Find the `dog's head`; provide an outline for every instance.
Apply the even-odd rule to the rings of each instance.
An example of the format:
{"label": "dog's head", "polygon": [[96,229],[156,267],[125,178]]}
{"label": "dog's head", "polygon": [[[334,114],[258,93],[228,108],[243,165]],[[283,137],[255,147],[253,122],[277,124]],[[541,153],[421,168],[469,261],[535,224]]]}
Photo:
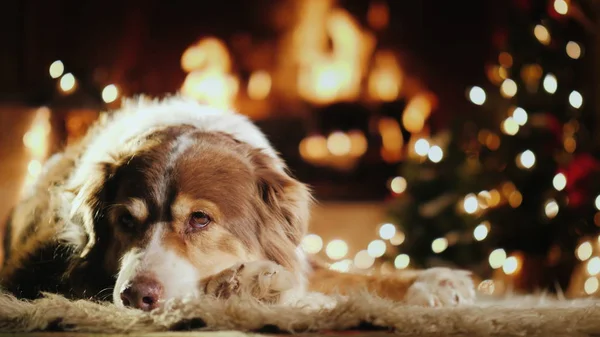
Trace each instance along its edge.
{"label": "dog's head", "polygon": [[117,304],[151,310],[167,299],[197,294],[200,280],[238,263],[262,259],[272,260],[298,274],[301,267],[297,248],[307,228],[310,195],[306,187],[288,175],[280,159],[222,132],[206,132],[190,126],[180,125],[158,129],[130,140],[108,160],[96,166],[92,174],[78,192],[81,204],[78,208],[92,235],[94,255],[101,257],[102,268],[116,276],[112,300]]}

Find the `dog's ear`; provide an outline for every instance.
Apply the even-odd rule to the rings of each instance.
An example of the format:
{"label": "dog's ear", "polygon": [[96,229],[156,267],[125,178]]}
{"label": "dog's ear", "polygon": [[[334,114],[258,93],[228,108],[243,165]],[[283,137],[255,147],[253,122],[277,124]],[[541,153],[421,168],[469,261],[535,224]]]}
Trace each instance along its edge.
{"label": "dog's ear", "polygon": [[[304,184],[293,178],[288,172],[283,162],[259,151],[253,157],[258,189],[265,213],[265,223],[260,224],[260,240],[267,256],[284,265],[289,264],[289,259],[295,259],[296,250],[307,231],[310,215],[310,207],[313,200],[309,188]],[[290,257],[290,251],[294,255]]]}
{"label": "dog's ear", "polygon": [[61,236],[63,240],[68,242],[75,247],[81,257],[85,257],[96,244],[98,237],[98,229],[95,225],[98,221],[104,215],[104,211],[106,199],[107,187],[115,175],[122,162],[122,156],[114,155],[108,160],[90,165],[84,181],[74,182],[69,191],[74,195],[71,205],[69,217],[69,222]]}

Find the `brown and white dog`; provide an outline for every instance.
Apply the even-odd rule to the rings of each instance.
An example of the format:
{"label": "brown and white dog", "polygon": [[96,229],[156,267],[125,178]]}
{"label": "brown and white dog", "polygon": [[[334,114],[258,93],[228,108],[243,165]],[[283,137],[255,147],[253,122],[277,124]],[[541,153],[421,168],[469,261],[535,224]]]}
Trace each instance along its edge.
{"label": "brown and white dog", "polygon": [[384,297],[421,305],[454,305],[473,302],[475,296],[471,279],[466,272],[439,268],[420,271],[402,271],[390,276],[372,276],[338,273],[316,266],[301,252],[300,243],[307,230],[311,200],[310,189],[290,176],[285,165],[260,131],[242,115],[205,106],[175,96],[161,101],[142,100],[126,103],[122,109],[99,121],[81,142],[52,157],[34,187],[12,213],[5,241],[6,260],[0,274],[2,287],[23,298],[36,298],[42,291],[59,293],[76,298],[112,298],[115,304],[150,310],[173,298],[212,296],[223,298],[245,294],[267,303],[293,304],[308,291],[345,294],[355,291],[367,290]]}

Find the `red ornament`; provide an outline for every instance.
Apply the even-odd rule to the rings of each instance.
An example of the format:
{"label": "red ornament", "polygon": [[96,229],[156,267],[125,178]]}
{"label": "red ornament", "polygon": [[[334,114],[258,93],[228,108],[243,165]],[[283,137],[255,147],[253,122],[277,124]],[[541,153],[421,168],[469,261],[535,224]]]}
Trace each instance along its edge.
{"label": "red ornament", "polygon": [[587,153],[585,153],[576,155],[569,165],[564,170],[558,171],[565,175],[567,183],[565,190],[569,199],[569,205],[575,209],[584,205],[585,201],[592,197],[593,192],[589,188],[590,184],[588,182],[593,173],[600,171],[600,161],[594,157]]}

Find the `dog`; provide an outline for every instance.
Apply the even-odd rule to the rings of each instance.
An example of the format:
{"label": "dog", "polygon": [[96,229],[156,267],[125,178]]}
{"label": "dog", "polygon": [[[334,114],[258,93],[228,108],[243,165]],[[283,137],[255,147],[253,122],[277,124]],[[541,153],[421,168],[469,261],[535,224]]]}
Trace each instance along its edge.
{"label": "dog", "polygon": [[20,298],[34,299],[43,292],[54,292],[73,298],[112,300],[116,305],[150,311],[171,299],[208,296],[226,299],[235,296],[249,296],[261,302],[273,304],[292,304],[310,292],[347,294],[367,290],[379,296],[411,304],[430,306],[449,306],[472,303],[475,298],[473,283],[468,272],[443,268],[399,271],[393,275],[375,276],[335,272],[306,256],[300,247],[308,226],[312,196],[308,187],[294,178],[262,132],[244,115],[207,106],[176,96],[161,100],[139,99],[126,102],[120,110],[102,117],[81,141],[52,156],[46,163],[38,180],[12,212],[5,237],[5,261],[0,274],[0,285]]}

